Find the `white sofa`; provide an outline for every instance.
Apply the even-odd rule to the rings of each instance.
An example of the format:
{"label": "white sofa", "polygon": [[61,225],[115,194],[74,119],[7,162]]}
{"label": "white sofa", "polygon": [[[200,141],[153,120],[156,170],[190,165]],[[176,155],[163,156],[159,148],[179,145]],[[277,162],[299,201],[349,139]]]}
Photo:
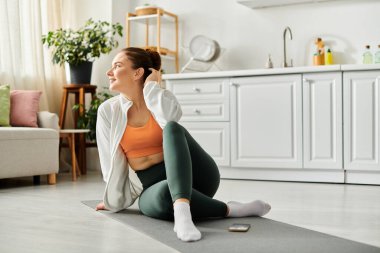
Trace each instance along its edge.
{"label": "white sofa", "polygon": [[49,112],[43,111],[38,113],[38,128],[28,127],[0,127],[0,178],[9,178],[30,176],[34,176],[35,182],[39,183],[39,175],[47,175],[48,179],[48,184],[56,184],[56,175],[59,169],[59,134],[58,115]]}

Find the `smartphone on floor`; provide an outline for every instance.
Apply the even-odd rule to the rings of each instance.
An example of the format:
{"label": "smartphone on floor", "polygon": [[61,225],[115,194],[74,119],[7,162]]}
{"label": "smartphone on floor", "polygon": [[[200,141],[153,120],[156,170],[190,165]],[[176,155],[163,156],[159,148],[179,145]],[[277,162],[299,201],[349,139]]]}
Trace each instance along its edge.
{"label": "smartphone on floor", "polygon": [[240,224],[234,223],[236,224],[233,224],[227,229],[231,232],[247,232],[251,226],[250,224]]}

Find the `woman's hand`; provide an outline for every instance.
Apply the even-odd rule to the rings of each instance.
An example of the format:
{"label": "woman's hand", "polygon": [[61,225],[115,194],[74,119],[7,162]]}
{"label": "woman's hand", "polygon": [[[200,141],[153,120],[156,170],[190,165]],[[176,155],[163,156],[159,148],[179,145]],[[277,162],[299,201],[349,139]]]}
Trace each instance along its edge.
{"label": "woman's hand", "polygon": [[98,204],[95,209],[96,211],[103,210],[107,210],[105,207],[104,202],[102,202]]}
{"label": "woman's hand", "polygon": [[151,73],[146,79],[145,84],[149,82],[150,81],[154,81],[158,83],[159,85],[161,81],[161,72],[152,68],[150,68],[148,69],[152,72]]}

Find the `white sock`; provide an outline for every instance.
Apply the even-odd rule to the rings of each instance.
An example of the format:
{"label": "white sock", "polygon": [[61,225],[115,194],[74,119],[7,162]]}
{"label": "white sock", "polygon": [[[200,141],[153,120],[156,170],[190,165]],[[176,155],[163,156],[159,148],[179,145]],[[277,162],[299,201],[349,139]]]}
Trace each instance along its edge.
{"label": "white sock", "polygon": [[241,203],[233,201],[228,202],[227,205],[229,209],[229,213],[226,217],[237,217],[258,216],[262,216],[266,214],[271,210],[271,206],[267,203],[264,202],[260,200],[256,200],[248,203]]}
{"label": "white sock", "polygon": [[201,235],[200,231],[196,228],[192,220],[189,203],[185,202],[176,202],[174,205],[174,222],[175,220],[174,230],[177,234],[177,236],[180,240],[189,242],[190,241],[196,241],[201,239]]}

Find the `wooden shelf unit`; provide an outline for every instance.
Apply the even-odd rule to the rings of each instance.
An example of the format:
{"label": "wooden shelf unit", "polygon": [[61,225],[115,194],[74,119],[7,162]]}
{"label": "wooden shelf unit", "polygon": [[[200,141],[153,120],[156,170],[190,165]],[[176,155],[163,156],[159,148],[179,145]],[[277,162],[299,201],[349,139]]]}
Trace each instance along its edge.
{"label": "wooden shelf unit", "polygon": [[[145,46],[142,46],[142,48],[149,48],[154,47],[157,52],[161,55],[169,56],[174,58],[175,62],[175,67],[177,74],[179,71],[179,58],[178,53],[179,49],[178,44],[178,16],[172,13],[166,11],[160,8],[157,8],[157,13],[149,15],[141,15],[137,16],[136,14],[132,13],[127,13],[126,22],[126,28],[127,32],[126,37],[126,46],[130,48],[130,41],[131,21],[141,22],[145,24],[146,28],[145,35]],[[175,49],[169,49],[162,47],[161,42],[161,27],[162,23],[166,23],[167,22],[174,22],[175,26]],[[152,25],[154,21],[157,26],[157,36],[156,45],[149,45],[149,30],[151,25]]]}

